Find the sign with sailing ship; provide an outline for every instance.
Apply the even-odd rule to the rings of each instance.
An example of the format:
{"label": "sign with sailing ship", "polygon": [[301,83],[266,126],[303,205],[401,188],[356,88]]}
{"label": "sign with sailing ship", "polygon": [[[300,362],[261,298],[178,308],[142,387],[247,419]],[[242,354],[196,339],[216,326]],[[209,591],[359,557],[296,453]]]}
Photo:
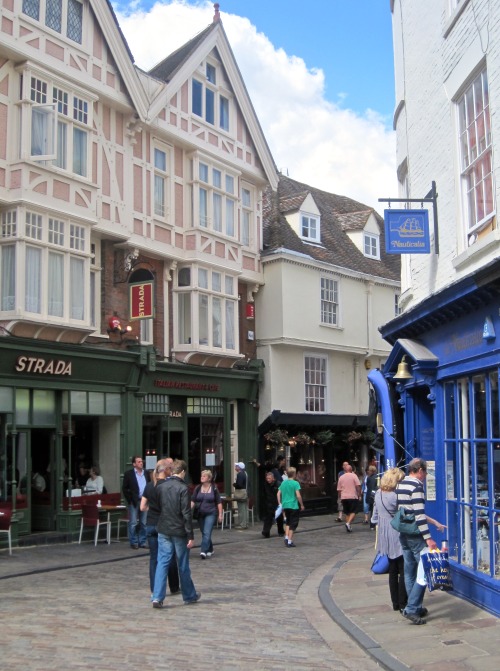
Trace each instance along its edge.
{"label": "sign with sailing ship", "polygon": [[385,209],[384,214],[386,245],[386,253],[391,254],[425,254],[430,253],[430,242],[428,210],[424,209],[415,210],[403,209]]}

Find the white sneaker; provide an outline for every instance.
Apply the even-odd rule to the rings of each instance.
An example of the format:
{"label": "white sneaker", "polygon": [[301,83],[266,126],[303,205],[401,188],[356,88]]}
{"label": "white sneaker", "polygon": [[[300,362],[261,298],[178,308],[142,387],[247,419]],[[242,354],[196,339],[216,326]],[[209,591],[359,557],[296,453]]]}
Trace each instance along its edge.
{"label": "white sneaker", "polygon": [[207,557],[211,557],[214,553],[214,551],[210,552],[207,552],[206,555]]}
{"label": "white sneaker", "polygon": [[202,560],[206,559],[207,555],[206,553],[202,552],[200,553],[200,557]]}

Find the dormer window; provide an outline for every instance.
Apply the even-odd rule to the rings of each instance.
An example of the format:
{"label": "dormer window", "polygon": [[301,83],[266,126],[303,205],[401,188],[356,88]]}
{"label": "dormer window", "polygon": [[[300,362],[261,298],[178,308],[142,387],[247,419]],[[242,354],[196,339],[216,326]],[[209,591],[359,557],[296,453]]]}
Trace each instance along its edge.
{"label": "dormer window", "polygon": [[364,232],[364,241],[363,245],[364,255],[369,258],[380,259],[380,253],[379,236],[369,233]]}
{"label": "dormer window", "polygon": [[318,217],[307,215],[301,215],[301,237],[306,240],[309,240],[315,242],[320,242],[320,221]]}

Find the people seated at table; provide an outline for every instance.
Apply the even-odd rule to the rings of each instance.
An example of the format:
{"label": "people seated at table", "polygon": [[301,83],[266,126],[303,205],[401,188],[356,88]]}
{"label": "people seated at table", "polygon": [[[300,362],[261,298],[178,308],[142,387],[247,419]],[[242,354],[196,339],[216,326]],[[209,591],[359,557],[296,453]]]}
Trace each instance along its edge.
{"label": "people seated at table", "polygon": [[103,479],[100,475],[100,469],[96,466],[92,466],[90,469],[90,476],[87,481],[85,487],[85,491],[89,494],[91,493],[102,494],[104,489],[104,483]]}
{"label": "people seated at table", "polygon": [[85,487],[90,474],[89,469],[85,463],[81,462],[78,468],[78,473],[76,477],[76,485],[80,488]]}

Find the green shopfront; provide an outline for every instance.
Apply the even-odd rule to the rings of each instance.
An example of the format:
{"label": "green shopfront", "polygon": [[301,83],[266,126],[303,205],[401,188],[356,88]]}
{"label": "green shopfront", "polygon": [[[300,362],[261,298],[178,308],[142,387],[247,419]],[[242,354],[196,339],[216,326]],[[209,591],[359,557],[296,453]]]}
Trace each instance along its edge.
{"label": "green shopfront", "polygon": [[38,532],[61,531],[74,532],[79,525],[79,513],[72,512],[71,499],[82,486],[78,484],[79,464],[99,465],[108,492],[120,491],[120,479],[128,444],[140,440],[140,431],[135,430],[140,404],[137,394],[140,370],[137,353],[82,346],[60,345],[28,339],[5,337],[0,340],[0,507],[12,510],[14,537]]}
{"label": "green shopfront", "polygon": [[220,488],[230,491],[235,460],[249,459],[255,453],[259,370],[236,370],[158,362],[151,348],[112,349],[107,347],[62,344],[4,336],[0,340],[0,509],[12,511],[14,545],[18,537],[39,532],[66,532],[71,539],[76,537],[80,523],[80,510],[72,508],[72,499],[78,496],[82,483],[78,481],[80,464],[99,466],[108,493],[120,492],[123,475],[136,453],[142,455],[150,467],[161,456],[183,457],[188,463],[190,481],[198,483],[201,469],[211,468]]}

